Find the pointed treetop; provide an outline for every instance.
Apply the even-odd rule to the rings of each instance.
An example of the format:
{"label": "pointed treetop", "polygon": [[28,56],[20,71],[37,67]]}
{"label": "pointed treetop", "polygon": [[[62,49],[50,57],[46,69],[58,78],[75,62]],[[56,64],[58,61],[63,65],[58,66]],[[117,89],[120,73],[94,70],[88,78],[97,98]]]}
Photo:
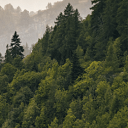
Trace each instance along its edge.
{"label": "pointed treetop", "polygon": [[[21,44],[19,36],[16,31],[15,32],[12,39],[11,40],[11,41],[19,44],[20,42]],[[11,47],[13,44],[14,43],[11,43]]]}
{"label": "pointed treetop", "polygon": [[11,48],[9,49],[13,58],[14,58],[18,55],[22,58],[25,56],[22,54],[24,50],[23,47],[24,46],[20,46],[20,42],[21,44],[19,36],[16,31],[15,32],[11,40],[12,41],[11,46]]}
{"label": "pointed treetop", "polygon": [[73,6],[69,3],[68,4],[65,10],[64,9],[64,14],[66,17],[71,16],[74,12]]}
{"label": "pointed treetop", "polygon": [[56,25],[60,25],[63,20],[64,15],[63,15],[62,11],[56,19],[55,25],[56,23]]}

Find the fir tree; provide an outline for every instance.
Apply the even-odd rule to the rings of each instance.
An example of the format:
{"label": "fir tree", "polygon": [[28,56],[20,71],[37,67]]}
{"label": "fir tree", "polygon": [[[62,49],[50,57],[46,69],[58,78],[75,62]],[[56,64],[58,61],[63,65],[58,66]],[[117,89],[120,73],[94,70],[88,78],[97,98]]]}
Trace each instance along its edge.
{"label": "fir tree", "polygon": [[23,46],[20,46],[20,42],[21,44],[19,36],[15,30],[15,32],[11,41],[11,43],[12,41],[10,50],[12,57],[13,58],[14,58],[18,55],[19,56],[23,59],[24,57],[23,53],[24,51]]}
{"label": "fir tree", "polygon": [[83,69],[80,65],[79,60],[76,54],[77,53],[74,53],[72,59],[72,71],[71,75],[72,77],[72,81],[71,81],[73,84],[74,80],[75,80],[79,77],[78,76],[82,74],[83,73]]}

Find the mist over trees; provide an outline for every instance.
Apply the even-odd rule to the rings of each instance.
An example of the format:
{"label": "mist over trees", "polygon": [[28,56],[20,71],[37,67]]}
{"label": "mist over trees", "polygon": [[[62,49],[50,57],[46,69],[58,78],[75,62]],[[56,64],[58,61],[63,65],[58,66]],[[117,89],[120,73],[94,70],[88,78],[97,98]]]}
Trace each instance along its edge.
{"label": "mist over trees", "polygon": [[11,4],[5,5],[5,7],[4,8],[0,7],[0,48],[0,52],[4,55],[6,49],[5,48],[7,44],[10,44],[10,39],[11,39],[14,32],[15,31],[17,31],[19,34],[23,45],[25,45],[27,41],[29,47],[33,44],[35,44],[38,40],[39,37],[40,39],[43,35],[44,34],[46,25],[52,26],[53,25],[56,18],[59,13],[63,11],[63,7],[67,7],[66,6],[69,2],[75,7],[73,8],[78,8],[80,13],[83,18],[87,16],[90,12],[91,2],[88,0],[63,0],[65,1],[55,2],[53,6],[51,3],[48,3],[46,10],[40,10],[37,12],[30,12],[26,10],[21,10],[20,5],[18,6],[20,7],[14,8]]}

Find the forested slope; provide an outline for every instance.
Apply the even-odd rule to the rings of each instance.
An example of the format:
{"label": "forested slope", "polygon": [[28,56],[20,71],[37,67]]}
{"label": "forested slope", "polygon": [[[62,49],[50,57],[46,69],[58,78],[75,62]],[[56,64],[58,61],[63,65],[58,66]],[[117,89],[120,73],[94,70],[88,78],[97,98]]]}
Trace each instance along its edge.
{"label": "forested slope", "polygon": [[[54,25],[54,22],[59,13],[63,11],[64,7],[69,3],[71,3],[72,4],[74,8],[78,8],[80,13],[83,18],[87,16],[91,12],[89,8],[91,7],[91,1],[89,0],[64,0],[62,1],[58,1],[53,4],[49,3],[48,4],[46,8],[47,9],[42,10],[43,8],[43,5],[42,7],[42,9],[37,11],[38,12],[29,12],[29,10],[21,10],[21,8],[19,7],[15,8],[10,4],[5,5],[5,6],[3,9],[0,5],[0,52],[3,56],[5,53],[6,49],[6,45],[10,43],[10,40],[15,29],[20,35],[21,40],[24,46],[25,45],[27,41],[29,47],[31,47],[31,45],[37,43],[38,39],[42,37],[45,31],[46,24],[47,25],[51,26]],[[39,0],[36,3],[41,5],[44,3],[43,2]],[[34,2],[30,3],[33,4]]]}
{"label": "forested slope", "polygon": [[[34,47],[32,53],[23,59],[18,55],[15,57],[12,56],[13,53],[7,49],[6,53],[5,60],[1,65],[0,80],[0,127],[3,128],[128,128],[128,45],[128,9],[127,11],[128,4],[128,0],[92,0],[93,5],[91,9],[93,10],[91,15],[88,15],[86,19],[81,20],[78,10],[74,10],[71,4],[68,4],[63,13],[60,13],[55,22],[55,27],[46,27],[46,31],[42,39],[39,39],[37,44]],[[13,58],[10,60],[8,59],[8,55]]]}

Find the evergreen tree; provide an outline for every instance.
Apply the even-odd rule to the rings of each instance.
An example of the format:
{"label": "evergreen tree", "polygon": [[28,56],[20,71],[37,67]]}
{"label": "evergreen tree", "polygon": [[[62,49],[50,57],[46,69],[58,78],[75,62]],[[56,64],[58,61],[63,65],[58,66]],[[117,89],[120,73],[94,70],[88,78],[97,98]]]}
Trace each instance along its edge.
{"label": "evergreen tree", "polygon": [[128,1],[127,0],[123,0],[118,4],[119,6],[119,7],[117,11],[116,20],[118,24],[117,29],[120,35],[121,39],[122,46],[121,47],[122,51],[128,51],[128,42],[127,44],[128,40],[128,8],[127,10],[128,6]]}
{"label": "evergreen tree", "polygon": [[67,58],[72,59],[72,56],[77,47],[76,41],[79,36],[80,30],[80,15],[77,9],[75,11],[73,8],[71,4],[69,3],[66,7],[64,11],[64,15],[62,12],[57,18],[55,24],[56,24],[54,28],[54,32],[51,34],[55,34],[54,35],[50,44],[51,52],[51,58],[53,58],[57,59],[58,63],[63,65],[66,61]]}
{"label": "evergreen tree", "polygon": [[18,55],[19,56],[23,59],[24,58],[23,51],[24,51],[23,46],[20,46],[20,42],[21,44],[19,36],[16,31],[15,32],[12,39],[11,40],[12,44],[11,42],[11,48],[9,49],[11,53],[12,57],[13,58],[14,58]]}
{"label": "evergreen tree", "polygon": [[61,12],[57,18],[56,17],[56,22],[54,23],[58,26],[63,22],[64,16],[62,12]]}
{"label": "evergreen tree", "polygon": [[72,59],[72,73],[71,71],[72,81],[71,81],[73,84],[74,80],[75,80],[79,77],[78,76],[82,74],[83,73],[83,69],[80,65],[79,60],[76,54],[77,53],[74,53]]}
{"label": "evergreen tree", "polygon": [[117,71],[119,67],[119,62],[120,48],[119,49],[120,45],[119,43],[120,43],[118,40],[114,41],[111,40],[113,39],[110,39],[109,44],[110,44],[108,48],[106,57],[105,62],[106,69],[107,68],[111,68],[108,70]]}
{"label": "evergreen tree", "polygon": [[45,55],[47,51],[48,47],[50,34],[51,30],[51,29],[47,24],[46,29],[46,30],[43,36],[42,45],[42,54]]}
{"label": "evergreen tree", "polygon": [[5,61],[4,59],[5,63],[11,63],[12,62],[12,58],[10,50],[9,51],[8,46],[7,44],[6,49],[7,47],[5,55]]}
{"label": "evergreen tree", "polygon": [[74,10],[72,5],[69,3],[68,4],[65,10],[64,11],[64,16],[67,18],[74,14]]}
{"label": "evergreen tree", "polygon": [[112,0],[114,1],[108,0],[92,0],[92,3],[95,5],[91,8],[93,11],[91,17],[91,30],[92,28],[91,34],[94,40],[93,50],[94,54],[94,59],[97,60],[101,60],[105,59],[107,49],[106,48],[108,42],[111,37],[114,39],[118,38],[120,35],[118,31],[117,30],[117,26],[118,26],[116,18],[117,16],[117,11],[119,7],[121,1],[119,0]]}

